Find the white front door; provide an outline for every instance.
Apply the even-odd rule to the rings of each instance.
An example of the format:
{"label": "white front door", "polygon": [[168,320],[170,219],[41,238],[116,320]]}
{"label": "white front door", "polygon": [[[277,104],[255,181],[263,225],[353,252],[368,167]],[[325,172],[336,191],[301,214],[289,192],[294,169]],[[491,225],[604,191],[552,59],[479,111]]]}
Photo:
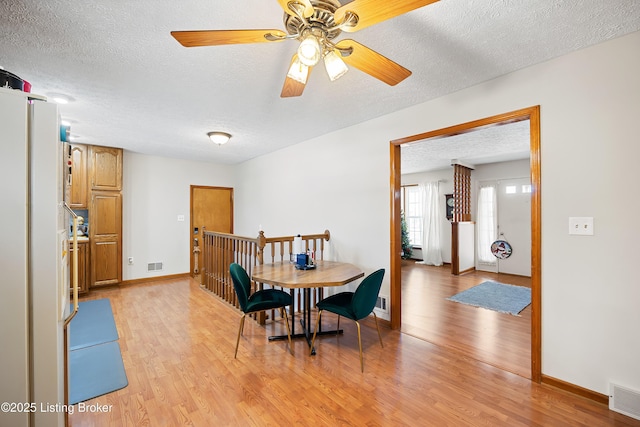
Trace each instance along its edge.
{"label": "white front door", "polygon": [[507,258],[498,260],[498,272],[531,277],[531,187],[529,178],[504,179],[498,182],[498,195],[497,199],[498,213],[498,239],[505,240],[510,244],[513,253]]}

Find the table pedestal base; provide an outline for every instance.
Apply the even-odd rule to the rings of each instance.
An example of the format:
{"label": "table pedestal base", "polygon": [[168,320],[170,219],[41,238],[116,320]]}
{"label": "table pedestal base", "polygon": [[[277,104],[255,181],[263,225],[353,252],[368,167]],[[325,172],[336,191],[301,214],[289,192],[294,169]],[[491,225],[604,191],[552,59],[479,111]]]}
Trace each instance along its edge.
{"label": "table pedestal base", "polygon": [[[303,333],[291,334],[291,339],[301,338],[305,338],[307,342],[309,347],[311,347],[311,343],[313,334],[309,334],[306,332]],[[317,331],[316,336],[326,335],[334,335],[343,334],[343,329],[338,329],[340,330],[335,330]],[[286,340],[288,339],[287,335],[277,335],[273,336],[268,336],[269,341],[273,341]],[[315,348],[311,348],[311,356],[316,354]],[[304,330],[304,322],[301,320],[300,322]]]}

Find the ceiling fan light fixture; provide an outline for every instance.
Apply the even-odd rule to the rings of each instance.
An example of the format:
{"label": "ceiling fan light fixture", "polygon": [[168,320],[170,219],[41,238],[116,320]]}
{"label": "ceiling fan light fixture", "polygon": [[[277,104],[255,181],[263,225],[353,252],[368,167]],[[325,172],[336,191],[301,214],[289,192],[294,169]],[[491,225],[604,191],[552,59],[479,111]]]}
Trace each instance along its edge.
{"label": "ceiling fan light fixture", "polygon": [[348,68],[346,64],[334,50],[325,52],[327,53],[324,56],[324,63],[326,71],[331,81],[335,81],[347,72]]}
{"label": "ceiling fan light fixture", "polygon": [[228,142],[231,137],[231,134],[225,132],[215,131],[213,132],[208,132],[207,134],[211,141],[218,145],[222,145]]}
{"label": "ceiling fan light fixture", "polygon": [[48,93],[47,95],[54,103],[63,105],[71,102],[74,100],[71,97],[63,94],[57,93]]}
{"label": "ceiling fan light fixture", "polygon": [[321,55],[322,50],[319,42],[316,36],[312,34],[308,34],[301,42],[298,49],[298,55],[300,62],[307,66],[314,66],[319,62]]}
{"label": "ceiling fan light fixture", "polygon": [[293,62],[287,74],[288,77],[303,84],[306,84],[309,72],[309,67],[301,62],[297,57]]}

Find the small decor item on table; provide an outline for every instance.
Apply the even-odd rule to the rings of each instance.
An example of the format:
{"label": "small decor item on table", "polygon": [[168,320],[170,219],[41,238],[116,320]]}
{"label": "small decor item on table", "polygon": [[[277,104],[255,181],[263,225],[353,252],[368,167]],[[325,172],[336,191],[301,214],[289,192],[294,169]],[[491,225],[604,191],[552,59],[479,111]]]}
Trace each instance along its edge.
{"label": "small decor item on table", "polygon": [[307,254],[298,254],[297,257],[297,261],[295,267],[299,270],[306,270],[313,269],[316,267],[313,263],[309,255]]}
{"label": "small decor item on table", "polygon": [[506,259],[510,257],[512,253],[512,247],[507,241],[503,240],[497,240],[491,244],[491,251],[494,256],[499,259]]}
{"label": "small decor item on table", "polygon": [[306,266],[307,264],[307,255],[305,254],[297,254],[297,258],[296,263],[298,266]]}
{"label": "small decor item on table", "polygon": [[302,239],[300,234],[299,233],[296,237],[295,235],[292,245],[291,259],[289,260],[293,263],[298,263],[297,259],[298,255],[303,253],[302,246]]}

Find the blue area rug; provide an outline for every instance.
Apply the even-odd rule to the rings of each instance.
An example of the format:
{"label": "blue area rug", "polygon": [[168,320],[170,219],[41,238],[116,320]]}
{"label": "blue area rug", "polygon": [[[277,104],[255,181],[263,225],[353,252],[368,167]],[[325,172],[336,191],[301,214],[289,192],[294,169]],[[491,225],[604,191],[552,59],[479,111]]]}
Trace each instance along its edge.
{"label": "blue area rug", "polygon": [[517,316],[526,307],[531,304],[531,289],[526,287],[510,285],[491,281],[486,281],[482,283],[446,299],[447,300],[492,310]]}
{"label": "blue area rug", "polygon": [[99,299],[80,302],[77,315],[72,319],[70,326],[70,350],[76,350],[82,348],[117,340],[119,338],[115,323],[111,306],[109,299]]}
{"label": "blue area rug", "polygon": [[109,393],[127,386],[128,382],[125,372],[119,344],[115,341],[83,348],[69,352],[69,401],[71,405]]}

